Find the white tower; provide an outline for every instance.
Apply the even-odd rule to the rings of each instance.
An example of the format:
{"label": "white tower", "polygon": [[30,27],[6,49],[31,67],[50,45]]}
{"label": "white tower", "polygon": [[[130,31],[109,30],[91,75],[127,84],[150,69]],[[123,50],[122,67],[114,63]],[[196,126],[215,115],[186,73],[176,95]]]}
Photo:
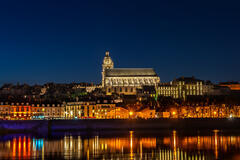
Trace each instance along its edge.
{"label": "white tower", "polygon": [[102,87],[106,86],[105,85],[105,70],[108,69],[113,69],[114,68],[114,64],[110,56],[109,55],[109,51],[106,51],[102,66]]}

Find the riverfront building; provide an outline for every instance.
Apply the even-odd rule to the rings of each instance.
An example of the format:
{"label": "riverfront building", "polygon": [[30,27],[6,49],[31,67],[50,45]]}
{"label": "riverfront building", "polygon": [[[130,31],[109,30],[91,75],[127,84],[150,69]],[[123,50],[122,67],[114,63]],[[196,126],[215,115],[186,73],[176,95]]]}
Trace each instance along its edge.
{"label": "riverfront building", "polygon": [[62,104],[32,104],[31,107],[31,119],[65,119],[65,106]]}
{"label": "riverfront building", "polygon": [[107,113],[108,117],[113,117],[115,119],[128,119],[129,117],[129,110],[126,109],[121,107],[116,107],[115,109],[110,111],[110,112]]}
{"label": "riverfront building", "polygon": [[30,120],[49,119],[65,119],[65,106],[63,105],[57,104],[59,105],[51,104],[53,105],[47,104],[48,105],[42,104],[34,104],[30,105],[29,103],[15,103],[7,104],[1,103],[0,106],[0,119],[11,120]]}
{"label": "riverfront building", "polygon": [[116,104],[113,103],[113,102],[106,100],[100,101],[99,99],[99,101],[77,102],[70,102],[66,104],[66,110],[65,115],[66,119],[84,119],[88,118],[99,119],[110,119],[114,118],[114,115],[110,116],[108,113],[116,108]]}
{"label": "riverfront building", "polygon": [[150,109],[149,107],[147,108],[140,110],[142,111],[136,112],[137,119],[138,118],[145,119],[149,119],[150,118],[151,119],[156,117],[156,113],[155,109]]}
{"label": "riverfront building", "polygon": [[65,106],[62,104],[56,104],[58,105],[53,104],[51,105],[47,104],[46,106],[44,105],[43,105],[45,109],[44,116],[45,119],[65,119]]}
{"label": "riverfront building", "polygon": [[22,103],[21,104],[17,103],[16,104],[12,103],[10,107],[9,114],[10,112],[10,119],[13,120],[30,120],[31,118],[31,107],[27,102],[26,104]]}
{"label": "riverfront building", "polygon": [[2,103],[1,102],[0,109],[0,119],[6,120],[10,119],[10,105]]}
{"label": "riverfront building", "polygon": [[117,107],[113,100],[98,100],[96,101],[91,101],[71,102],[65,103],[61,105],[49,104],[33,104],[31,105],[27,103],[26,104],[22,103],[21,104],[17,103],[6,104],[2,103],[0,105],[0,120],[41,120],[46,119],[44,120],[59,119],[120,119],[137,118],[141,118],[146,119],[155,117],[155,110],[151,110],[147,108],[137,112],[131,111],[125,108],[121,107]]}
{"label": "riverfront building", "polygon": [[109,52],[106,52],[106,54],[103,61],[102,68],[102,87],[104,87],[107,95],[110,95],[114,93],[128,95],[135,95],[137,91],[137,89],[141,88],[144,86],[157,86],[157,85],[160,81],[160,79],[154,70],[155,69],[149,68],[114,68],[114,64],[110,56],[109,57]]}

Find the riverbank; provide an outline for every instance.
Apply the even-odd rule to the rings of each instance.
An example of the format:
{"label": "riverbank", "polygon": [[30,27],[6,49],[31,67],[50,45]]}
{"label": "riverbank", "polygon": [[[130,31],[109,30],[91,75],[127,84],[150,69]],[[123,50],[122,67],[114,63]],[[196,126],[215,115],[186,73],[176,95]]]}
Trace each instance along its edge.
{"label": "riverbank", "polygon": [[193,130],[204,129],[240,129],[240,119],[232,119],[155,119],[143,120],[129,119],[125,120],[115,119],[110,120],[104,119],[96,119],[74,120],[38,120],[16,121],[0,121],[0,133],[7,132],[32,132],[45,133],[53,131],[87,131],[92,130],[96,131],[117,130],[161,130],[168,129],[185,130],[189,129]]}

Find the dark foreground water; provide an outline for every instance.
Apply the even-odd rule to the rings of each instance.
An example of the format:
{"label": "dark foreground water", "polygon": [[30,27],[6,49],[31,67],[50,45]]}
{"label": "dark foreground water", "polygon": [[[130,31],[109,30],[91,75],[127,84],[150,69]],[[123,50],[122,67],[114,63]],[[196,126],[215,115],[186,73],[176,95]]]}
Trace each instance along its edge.
{"label": "dark foreground water", "polygon": [[131,131],[99,132],[84,132],[62,133],[53,133],[47,136],[43,136],[27,134],[18,134],[2,135],[0,138],[0,159],[67,159],[147,159],[170,160],[213,160],[217,159],[232,160],[240,160],[240,132],[226,131],[219,131],[216,130],[212,131],[135,131]]}

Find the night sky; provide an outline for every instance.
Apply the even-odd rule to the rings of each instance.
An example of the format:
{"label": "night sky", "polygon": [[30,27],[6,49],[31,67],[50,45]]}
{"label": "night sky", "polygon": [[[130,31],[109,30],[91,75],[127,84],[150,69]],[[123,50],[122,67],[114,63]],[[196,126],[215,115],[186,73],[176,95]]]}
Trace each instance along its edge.
{"label": "night sky", "polygon": [[153,67],[160,77],[162,82],[166,82],[181,76],[194,76],[198,78],[215,82],[232,80],[236,81],[240,80],[239,64],[240,58],[240,2],[235,1],[203,0],[179,1],[166,0],[160,1],[142,0],[113,0],[109,1],[99,0],[94,1],[88,0],[67,0],[63,1],[59,0],[53,1],[33,0],[29,1],[19,0],[1,0],[0,5],[0,84],[7,83],[31,83],[29,84],[52,82],[62,83],[79,82],[93,82],[100,83],[101,79],[101,64],[106,50],[109,50],[116,67]]}

